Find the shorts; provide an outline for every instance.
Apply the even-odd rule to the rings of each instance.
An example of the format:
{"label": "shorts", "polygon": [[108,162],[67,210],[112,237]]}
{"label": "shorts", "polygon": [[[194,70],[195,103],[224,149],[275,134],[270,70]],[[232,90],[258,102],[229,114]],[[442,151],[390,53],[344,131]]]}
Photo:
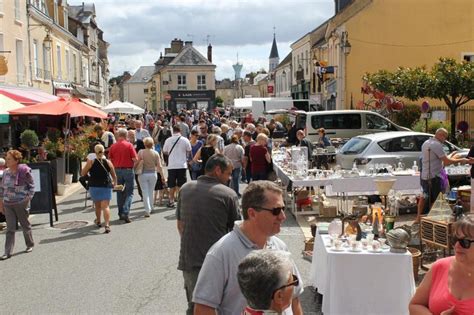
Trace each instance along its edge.
{"label": "shorts", "polygon": [[187,168],[182,168],[184,169],[168,169],[168,186],[169,188],[173,188],[177,186],[180,187],[186,183],[187,179],[186,172]]}
{"label": "shorts", "polygon": [[[435,177],[429,180],[423,180],[422,178],[421,182],[422,190],[425,201],[423,212],[423,214],[427,214],[429,211],[431,206],[436,200],[441,191],[441,178],[439,177]],[[431,190],[430,187],[430,181],[431,183]]]}

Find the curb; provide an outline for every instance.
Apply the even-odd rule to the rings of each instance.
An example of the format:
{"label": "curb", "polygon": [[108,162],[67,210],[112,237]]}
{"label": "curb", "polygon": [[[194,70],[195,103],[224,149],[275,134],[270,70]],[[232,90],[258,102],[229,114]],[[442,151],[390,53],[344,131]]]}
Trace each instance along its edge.
{"label": "curb", "polygon": [[77,183],[73,183],[67,187],[65,192],[64,195],[60,196],[56,196],[56,204],[58,205],[64,201],[66,199],[78,191],[82,188],[82,186],[78,181]]}

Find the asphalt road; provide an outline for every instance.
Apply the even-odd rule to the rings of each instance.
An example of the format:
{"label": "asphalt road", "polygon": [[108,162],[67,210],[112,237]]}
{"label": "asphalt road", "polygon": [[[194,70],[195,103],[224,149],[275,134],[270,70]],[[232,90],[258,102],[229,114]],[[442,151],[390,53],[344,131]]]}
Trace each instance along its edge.
{"label": "asphalt road", "polygon": [[[50,228],[47,214],[32,215],[33,233],[36,244],[33,253],[23,253],[25,246],[23,236],[19,230],[16,236],[16,244],[13,258],[0,262],[0,313],[130,313],[185,314],[186,300],[181,273],[176,269],[179,255],[179,237],[176,229],[175,210],[161,207],[148,218],[144,218],[143,204],[140,200],[136,191],[131,214],[132,224],[124,224],[118,220],[115,196],[112,201],[111,214],[112,212],[111,233],[106,235],[93,224],[94,213],[91,207],[84,207],[85,190],[81,190],[68,197],[59,206],[59,223],[74,222],[85,225],[66,229]],[[288,213],[288,217],[279,236],[288,244],[306,284],[309,276],[310,262],[301,259],[304,237],[294,218]],[[317,314],[313,294],[310,288],[306,287],[302,299],[305,314]],[[5,229],[0,234],[0,247],[5,243]]]}

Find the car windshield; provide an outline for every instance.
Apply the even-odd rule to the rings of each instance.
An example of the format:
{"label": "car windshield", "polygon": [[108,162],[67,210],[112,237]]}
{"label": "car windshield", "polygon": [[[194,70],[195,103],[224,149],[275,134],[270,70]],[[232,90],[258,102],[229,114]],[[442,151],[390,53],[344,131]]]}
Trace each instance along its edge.
{"label": "car windshield", "polygon": [[368,139],[357,137],[355,137],[348,141],[342,148],[340,152],[340,153],[345,154],[358,154],[362,153],[369,144],[371,141]]}

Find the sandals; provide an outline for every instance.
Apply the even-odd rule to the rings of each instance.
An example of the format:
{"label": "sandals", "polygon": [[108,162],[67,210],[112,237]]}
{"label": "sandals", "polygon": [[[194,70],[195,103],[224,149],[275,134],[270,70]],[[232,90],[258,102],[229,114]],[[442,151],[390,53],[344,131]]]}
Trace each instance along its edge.
{"label": "sandals", "polygon": [[110,226],[106,225],[105,228],[105,232],[103,232],[107,234],[111,232]]}
{"label": "sandals", "polygon": [[94,224],[99,228],[103,227],[102,226],[100,222],[96,219],[94,219]]}

